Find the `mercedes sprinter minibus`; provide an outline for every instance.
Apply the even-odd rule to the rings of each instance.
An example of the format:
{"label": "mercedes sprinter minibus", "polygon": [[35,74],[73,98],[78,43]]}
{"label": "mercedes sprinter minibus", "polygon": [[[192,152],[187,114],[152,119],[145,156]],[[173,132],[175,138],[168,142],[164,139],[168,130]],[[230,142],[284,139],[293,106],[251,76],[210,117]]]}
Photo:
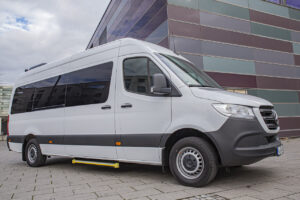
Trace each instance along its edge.
{"label": "mercedes sprinter minibus", "polygon": [[27,71],[15,84],[10,106],[8,146],[10,150],[22,153],[22,159],[34,168],[45,164],[46,158],[54,155],[71,157],[92,163],[101,163],[101,161],[137,163],[169,167],[172,173],[180,183],[190,186],[204,186],[214,179],[219,167],[248,165],[270,156],[278,156],[282,154],[282,146],[278,136],[279,127],[277,115],[271,103],[263,99],[252,96],[229,92],[223,89],[205,73],[185,58],[165,48],[149,43],[129,38],[125,38],[96,47],[63,60],[36,67]]}

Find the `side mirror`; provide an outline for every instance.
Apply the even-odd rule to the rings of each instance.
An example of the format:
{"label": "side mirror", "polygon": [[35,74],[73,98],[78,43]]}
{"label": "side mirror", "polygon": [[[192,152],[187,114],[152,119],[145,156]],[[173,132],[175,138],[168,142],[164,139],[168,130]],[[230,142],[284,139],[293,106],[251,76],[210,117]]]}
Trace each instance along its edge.
{"label": "side mirror", "polygon": [[153,94],[160,95],[166,95],[171,94],[171,88],[168,88],[167,83],[167,81],[164,75],[160,73],[156,73],[158,74],[153,74],[152,78],[153,80],[153,88],[152,86],[151,91]]}

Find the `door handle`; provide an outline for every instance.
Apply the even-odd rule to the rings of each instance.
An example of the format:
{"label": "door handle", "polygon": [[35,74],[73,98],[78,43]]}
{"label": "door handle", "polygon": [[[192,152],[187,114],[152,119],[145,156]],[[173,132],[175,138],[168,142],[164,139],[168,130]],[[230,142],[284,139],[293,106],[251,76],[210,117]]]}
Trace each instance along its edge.
{"label": "door handle", "polygon": [[107,109],[111,109],[111,106],[109,105],[105,105],[101,107],[101,109],[106,110]]}
{"label": "door handle", "polygon": [[121,105],[121,108],[131,108],[132,106],[132,104],[128,103],[124,103],[126,104]]}

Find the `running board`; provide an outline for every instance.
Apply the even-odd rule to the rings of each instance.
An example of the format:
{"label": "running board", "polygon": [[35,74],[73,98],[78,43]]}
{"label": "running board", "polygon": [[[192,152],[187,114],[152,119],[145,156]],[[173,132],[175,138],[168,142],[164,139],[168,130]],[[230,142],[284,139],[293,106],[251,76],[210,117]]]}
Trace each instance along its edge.
{"label": "running board", "polygon": [[119,163],[109,163],[103,162],[93,161],[83,160],[79,160],[73,159],[72,162],[72,164],[84,164],[91,165],[104,166],[108,167],[119,168]]}

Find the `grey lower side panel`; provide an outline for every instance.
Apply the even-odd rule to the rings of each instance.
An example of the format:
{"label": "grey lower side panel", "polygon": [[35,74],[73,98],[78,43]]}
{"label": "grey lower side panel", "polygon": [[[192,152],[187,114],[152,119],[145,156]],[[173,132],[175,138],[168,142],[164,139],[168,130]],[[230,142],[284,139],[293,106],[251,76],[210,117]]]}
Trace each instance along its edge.
{"label": "grey lower side panel", "polygon": [[[116,141],[121,142],[121,146],[136,147],[163,147],[160,145],[163,145],[162,138],[168,138],[170,134],[124,134],[120,135],[112,134],[86,135],[37,135],[34,137],[38,140],[39,144],[49,144],[49,141],[52,141],[52,144],[69,145],[76,145],[99,146],[115,146]],[[12,142],[19,143],[24,143],[26,135],[12,135],[7,138]]]}

